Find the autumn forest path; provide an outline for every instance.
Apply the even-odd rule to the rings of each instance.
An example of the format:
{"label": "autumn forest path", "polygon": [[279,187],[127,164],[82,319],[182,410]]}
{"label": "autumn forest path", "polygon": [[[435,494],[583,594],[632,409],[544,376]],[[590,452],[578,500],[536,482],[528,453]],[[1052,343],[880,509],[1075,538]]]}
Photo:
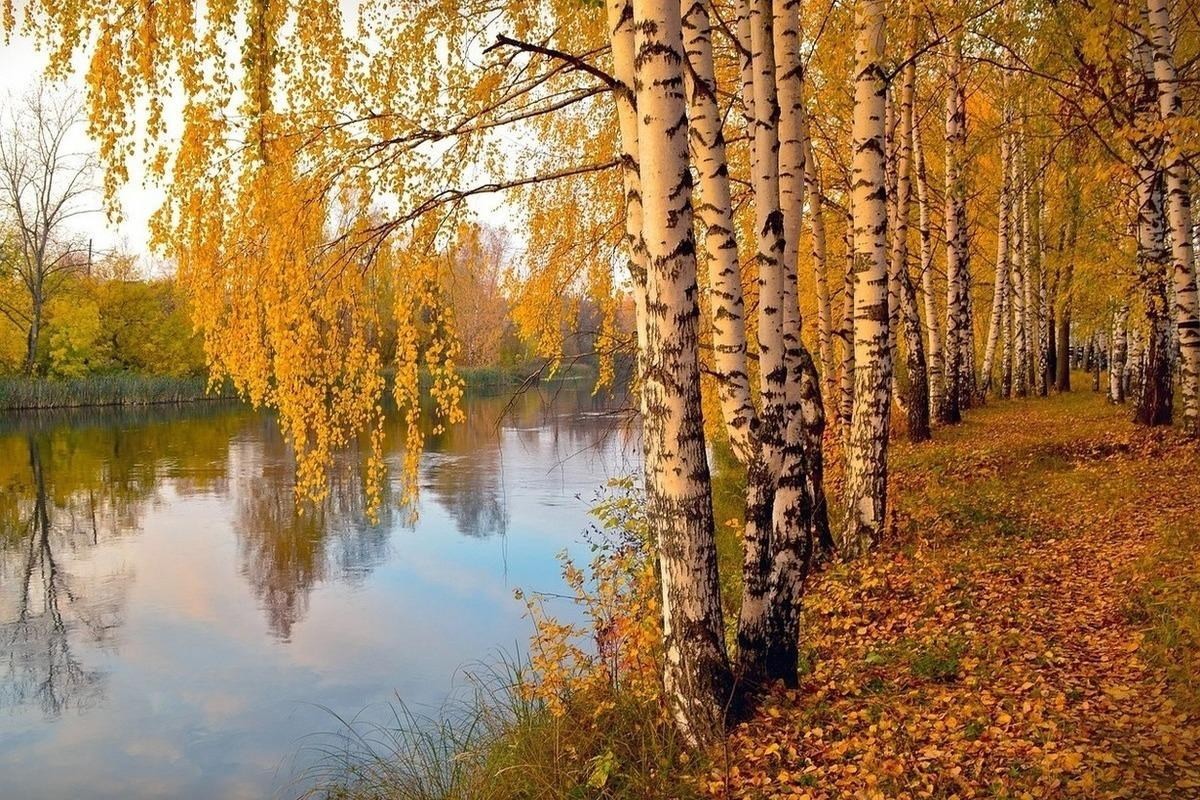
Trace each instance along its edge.
{"label": "autumn forest path", "polygon": [[893,454],[893,537],[871,558],[829,570],[814,580],[806,603],[806,673],[800,691],[778,693],[731,736],[726,758],[703,779],[711,795],[749,798],[1044,797],[1200,798],[1200,675],[1196,649],[1200,612],[1200,452],[1171,431],[1135,429],[1125,413],[1087,390],[1050,398],[991,403],[923,446],[897,445]]}

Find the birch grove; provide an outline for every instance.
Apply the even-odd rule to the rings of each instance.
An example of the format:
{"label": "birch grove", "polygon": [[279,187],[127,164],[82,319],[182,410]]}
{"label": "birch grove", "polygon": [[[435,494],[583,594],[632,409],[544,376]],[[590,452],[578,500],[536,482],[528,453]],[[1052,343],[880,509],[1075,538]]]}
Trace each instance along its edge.
{"label": "birch grove", "polygon": [[[192,12],[174,5],[124,16],[88,3],[18,3],[64,73],[90,59],[88,106],[112,175],[121,175],[136,152],[152,152],[153,177],[167,189],[153,229],[187,289],[214,377],[231,380],[249,400],[275,410],[296,456],[299,493],[321,501],[335,457],[367,437],[370,504],[383,502],[383,396],[388,384],[407,426],[406,486],[415,492],[425,374],[439,425],[461,418],[455,319],[439,295],[436,260],[486,197],[498,194],[526,244],[513,277],[517,321],[537,357],[561,364],[565,308],[584,297],[601,309],[595,358],[607,382],[625,360],[640,426],[645,509],[661,596],[662,682],[672,717],[687,741],[707,745],[773,681],[798,686],[806,580],[831,560],[863,557],[889,536],[888,461],[895,412],[915,450],[972,414],[986,395],[1017,405],[1071,390],[1072,370],[1109,371],[1108,396],[1143,426],[1171,424],[1177,371],[1184,433],[1200,436],[1200,327],[1193,217],[1197,58],[1179,5],[1163,0],[1061,5],[1043,15],[1016,3],[807,3],[791,0],[607,0],[603,3],[427,2],[402,15],[380,0],[354,11],[323,1],[311,29],[296,23],[309,6],[236,0]],[[732,526],[714,517],[709,454],[728,444],[739,492]],[[368,294],[384,278],[403,290],[383,312]],[[183,99],[177,131],[159,97]],[[733,572],[741,581],[732,601],[720,589]],[[616,309],[628,302],[633,319],[618,331]],[[385,364],[382,330],[399,342]],[[718,563],[718,550],[736,552],[735,564]]]}

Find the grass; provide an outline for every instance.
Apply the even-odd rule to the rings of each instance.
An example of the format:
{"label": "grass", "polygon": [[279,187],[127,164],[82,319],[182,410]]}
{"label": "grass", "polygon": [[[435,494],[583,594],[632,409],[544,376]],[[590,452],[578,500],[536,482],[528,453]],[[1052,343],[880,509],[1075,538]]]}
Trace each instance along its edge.
{"label": "grass", "polygon": [[1144,651],[1152,664],[1166,672],[1178,704],[1194,713],[1200,713],[1200,533],[1194,520],[1190,525],[1170,527],[1156,544],[1145,553],[1134,568],[1135,575],[1139,576],[1127,610],[1131,620],[1143,630],[1145,637]]}
{"label": "grass", "polygon": [[[71,379],[26,378],[14,376],[0,377],[0,411],[113,406],[132,406],[181,403],[236,398],[237,394],[230,384],[215,392],[209,392],[207,377],[177,377],[115,373]],[[491,394],[510,390],[523,382],[536,370],[532,367],[472,367],[458,370],[468,390],[484,394]],[[556,381],[595,381],[595,371],[585,364],[568,364],[552,378]],[[421,377],[423,387],[432,384],[429,376],[423,373]]]}
{"label": "grass", "polygon": [[[590,386],[596,380],[597,374],[595,368],[584,362],[565,363],[552,377],[540,364],[530,362],[518,365],[500,366],[459,367],[457,371],[467,390],[482,394],[491,394],[510,390],[525,383],[581,381]],[[432,378],[428,370],[422,369],[419,377],[421,388],[426,389],[432,385]],[[394,378],[394,371],[389,369],[385,372],[390,392],[391,382]]]}
{"label": "grass", "polygon": [[207,379],[203,377],[182,377],[111,374],[72,379],[32,379],[21,377],[0,378],[0,411],[107,406],[126,406],[183,403],[205,400],[228,399],[236,396],[230,386],[213,393],[208,392]]}
{"label": "grass", "polygon": [[966,646],[960,639],[945,643],[937,643],[924,648],[913,654],[910,660],[910,669],[915,677],[939,683],[948,683],[957,679],[960,669],[960,660]]}
{"label": "grass", "polygon": [[302,783],[316,786],[303,795],[304,800],[510,800],[515,798],[640,800],[657,798],[687,800],[695,795],[678,777],[692,758],[669,724],[656,721],[662,716],[619,691],[613,691],[606,702],[569,703],[557,714],[526,692],[528,669],[503,659],[497,668],[470,675],[468,697],[432,715],[417,714],[398,701],[390,708],[390,718],[382,724],[340,719],[341,730],[319,737],[309,746],[317,757],[317,766],[302,777]]}

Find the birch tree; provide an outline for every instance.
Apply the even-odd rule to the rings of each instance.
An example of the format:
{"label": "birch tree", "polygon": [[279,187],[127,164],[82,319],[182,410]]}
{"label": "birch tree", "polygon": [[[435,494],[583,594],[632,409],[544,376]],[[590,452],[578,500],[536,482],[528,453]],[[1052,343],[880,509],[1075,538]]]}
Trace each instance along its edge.
{"label": "birch tree", "polygon": [[828,276],[828,256],[821,176],[813,152],[810,127],[806,116],[804,121],[803,136],[804,159],[812,246],[812,263],[817,304],[818,348],[823,380],[823,396],[828,404],[833,402],[837,395],[832,312]]}
{"label": "birch tree", "polygon": [[847,517],[842,546],[849,556],[863,552],[881,537],[886,520],[887,448],[890,407],[889,385],[891,368],[888,347],[888,314],[887,200],[885,185],[885,98],[887,83],[883,62],[885,34],[884,3],[880,0],[861,0],[856,7],[854,110],[852,130],[852,186],[854,233],[854,401],[847,456]]}
{"label": "birch tree", "polygon": [[930,422],[928,376],[917,301],[908,266],[908,236],[912,189],[913,138],[916,68],[916,23],[910,6],[908,43],[906,51],[899,110],[896,164],[896,193],[894,217],[895,227],[891,234],[891,250],[890,273],[899,305],[898,314],[890,315],[889,326],[898,315],[903,324],[908,386],[906,402],[908,437],[913,442],[925,441],[931,437]]}
{"label": "birch tree", "polygon": [[852,209],[853,201],[852,193],[850,197],[851,212],[847,215],[845,237],[846,262],[843,277],[843,301],[839,340],[841,344],[841,359],[839,401],[839,415],[843,436],[848,444],[853,414],[855,387],[855,326],[854,322],[856,273],[855,266],[854,226]]}
{"label": "birch tree", "polygon": [[677,723],[688,738],[701,742],[721,730],[732,683],[725,643],[713,525],[711,492],[700,402],[698,347],[699,310],[695,252],[692,229],[691,188],[683,75],[684,55],[680,6],[671,0],[637,0],[633,3],[635,42],[635,89],[643,219],[642,237],[646,251],[646,336],[643,435],[648,521],[656,536],[662,588],[665,648],[664,681]]}
{"label": "birch tree", "polygon": [[1125,402],[1126,380],[1126,365],[1128,341],[1127,336],[1127,325],[1129,314],[1128,306],[1122,306],[1113,316],[1109,363],[1109,384],[1108,399],[1110,403],[1121,404]]}
{"label": "birch tree", "polygon": [[[992,307],[982,369],[982,392],[986,394],[992,389],[993,366],[997,349],[1000,344],[1002,335],[1008,331],[1006,320],[1009,304],[1008,282],[1009,278],[1009,242],[1010,194],[1011,188],[1009,176],[1010,140],[1006,134],[1002,134],[1001,140],[1000,163],[1002,178],[998,207],[997,250]],[[1009,355],[1006,342],[1004,343],[1006,360]]]}
{"label": "birch tree", "polygon": [[960,165],[965,151],[965,105],[961,80],[962,43],[960,35],[955,37],[948,72],[945,126],[945,227],[947,290],[946,294],[945,389],[937,419],[943,423],[953,424],[961,421],[964,364],[966,360],[967,324],[967,261],[965,230],[965,188]]}
{"label": "birch tree", "polygon": [[[1014,204],[1013,253],[1011,275],[1013,319],[1012,323],[1013,343],[1013,395],[1025,398],[1028,394],[1028,364],[1027,313],[1025,283],[1027,272],[1027,229],[1026,225],[1027,211],[1025,176],[1023,171],[1018,171],[1013,181],[1015,194]],[[1021,169],[1014,164],[1014,170]]]}
{"label": "birch tree", "polygon": [[1169,351],[1168,321],[1169,315],[1166,284],[1167,269],[1172,260],[1167,246],[1166,213],[1164,202],[1165,177],[1162,168],[1164,141],[1156,133],[1155,122],[1158,91],[1151,48],[1143,37],[1134,44],[1132,52],[1136,134],[1133,142],[1137,183],[1136,254],[1138,276],[1142,289],[1146,339],[1144,358],[1145,366],[1135,404],[1134,419],[1140,424],[1151,426],[1171,424],[1172,418],[1172,380]]}
{"label": "birch tree", "polygon": [[925,315],[925,326],[928,345],[927,362],[929,405],[931,415],[938,414],[943,402],[944,372],[942,342],[937,305],[933,283],[933,234],[931,228],[927,173],[920,130],[913,128],[913,148],[915,161],[918,210],[918,222],[920,245],[920,279]]}
{"label": "birch tree", "polygon": [[1184,153],[1173,140],[1172,128],[1184,119],[1183,105],[1176,71],[1168,0],[1147,0],[1149,36],[1159,111],[1166,129],[1162,164],[1165,177],[1167,223],[1170,233],[1174,297],[1174,320],[1178,335],[1182,397],[1182,425],[1190,435],[1200,435],[1200,310],[1198,306],[1196,266],[1192,238],[1192,223],[1190,179]]}

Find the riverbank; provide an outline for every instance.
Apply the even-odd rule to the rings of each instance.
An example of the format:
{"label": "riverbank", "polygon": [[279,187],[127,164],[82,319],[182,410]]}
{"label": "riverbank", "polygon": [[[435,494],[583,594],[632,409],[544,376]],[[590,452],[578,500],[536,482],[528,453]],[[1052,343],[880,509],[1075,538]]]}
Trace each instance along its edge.
{"label": "riverbank", "polygon": [[[923,446],[897,442],[892,455],[892,536],[869,557],[829,568],[812,580],[806,600],[801,688],[767,695],[754,717],[736,727],[713,754],[690,754],[673,738],[656,686],[652,591],[645,586],[647,555],[604,557],[597,591],[577,571],[567,570],[568,582],[617,648],[593,660],[568,644],[574,632],[543,622],[531,646],[532,671],[509,671],[432,734],[411,718],[403,731],[373,731],[374,748],[350,747],[338,754],[335,779],[316,797],[511,798],[526,797],[647,798],[1029,797],[1156,798],[1200,797],[1200,542],[1198,538],[1200,452],[1174,431],[1146,431],[1098,395],[1084,391],[1047,399],[989,403]],[[637,498],[606,508],[600,523],[611,529],[637,532]],[[838,492],[838,466],[831,463],[831,493]],[[620,663],[619,681],[606,668]]]}
{"label": "riverbank", "polygon": [[[460,367],[457,371],[467,390],[483,394],[498,393],[548,382],[563,383],[577,383],[590,386],[597,380],[597,370],[590,364],[581,362],[566,364],[551,375],[548,365],[531,362],[517,366]],[[420,384],[423,389],[430,387],[434,381],[426,369],[420,371]],[[389,369],[387,373],[389,392],[393,375]]]}
{"label": "riverbank", "polygon": [[18,377],[0,378],[0,411],[16,411],[91,407],[159,405],[235,399],[237,395],[229,384],[211,391],[205,377],[174,377],[113,374],[93,376],[75,379],[33,379]]}
{"label": "riverbank", "polygon": [[[182,377],[120,374],[110,374],[71,379],[0,377],[0,412],[97,407],[141,406],[236,400],[239,396],[230,382],[212,390],[206,377]],[[489,367],[463,368],[459,372],[468,391],[484,394],[497,394],[549,379],[533,365],[517,368]],[[596,378],[595,370],[584,364],[566,366],[552,377],[553,381],[592,384]],[[424,372],[421,377],[423,387],[433,382]]]}

